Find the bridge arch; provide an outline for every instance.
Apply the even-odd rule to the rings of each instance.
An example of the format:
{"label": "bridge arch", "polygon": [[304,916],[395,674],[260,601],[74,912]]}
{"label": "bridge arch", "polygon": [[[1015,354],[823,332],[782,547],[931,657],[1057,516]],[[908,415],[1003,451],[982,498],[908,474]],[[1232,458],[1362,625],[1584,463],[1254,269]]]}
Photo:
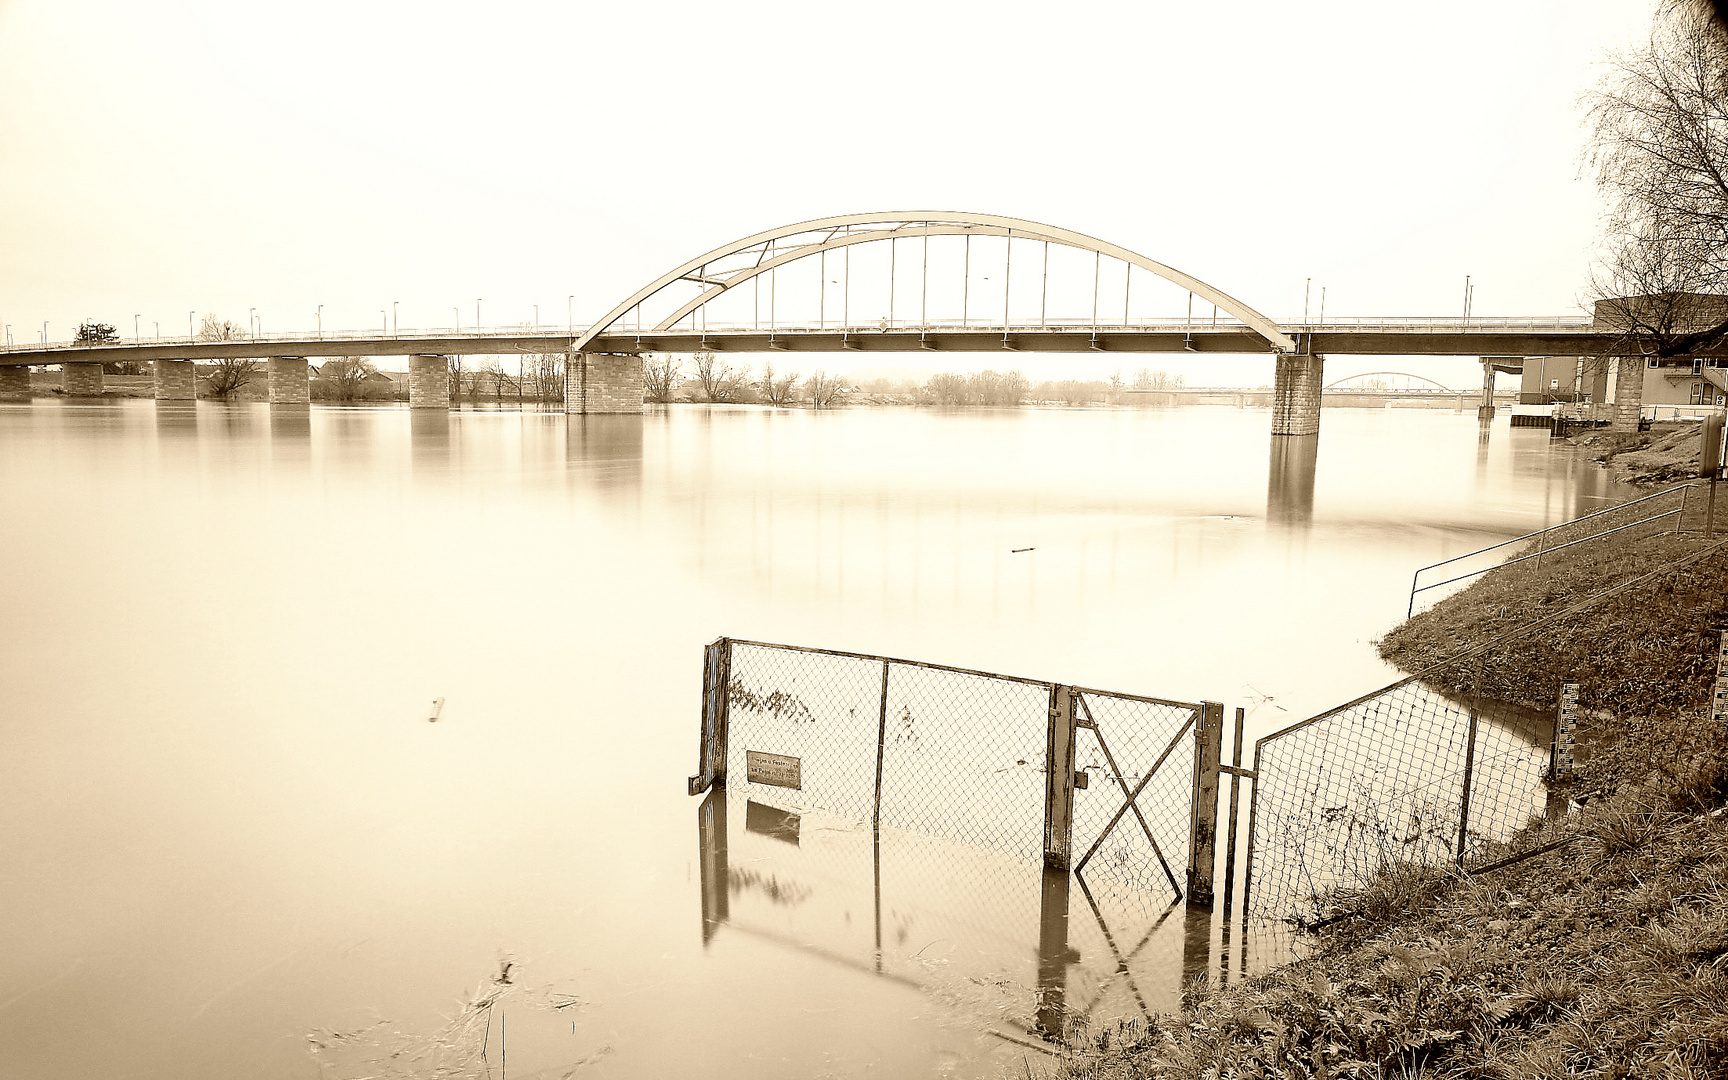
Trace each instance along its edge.
{"label": "bridge arch", "polygon": [[1323,387],[1327,390],[1345,388],[1343,384],[1356,380],[1379,376],[1399,377],[1423,382],[1437,390],[1455,392],[1452,388],[1429,378],[1411,373],[1386,371],[1359,373],[1339,379]]}
{"label": "bridge arch", "polygon": [[[1105,255],[1144,269],[1216,305],[1265,339],[1271,349],[1281,352],[1296,351],[1296,344],[1277,322],[1207,283],[1123,247],[1073,231],[1018,218],[966,212],[922,211],[865,213],[813,219],[754,234],[699,255],[642,287],[573,339],[571,349],[581,351],[638,305],[682,280],[702,285],[700,293],[654,327],[660,333],[716,298],[763,273],[790,262],[856,244],[914,236],[949,235],[985,235],[1038,240]],[[780,250],[776,245],[782,239],[824,233],[829,235]],[[707,267],[743,256],[747,261],[713,275],[706,273]]]}

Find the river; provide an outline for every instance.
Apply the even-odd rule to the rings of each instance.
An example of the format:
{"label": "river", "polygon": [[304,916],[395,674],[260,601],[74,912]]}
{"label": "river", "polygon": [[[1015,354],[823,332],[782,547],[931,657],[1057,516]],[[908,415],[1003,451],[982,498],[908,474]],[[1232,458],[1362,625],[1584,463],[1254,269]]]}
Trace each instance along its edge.
{"label": "river", "polygon": [[[1009,884],[974,851],[894,836],[924,908],[899,917],[900,976],[878,976],[819,927],[850,924],[867,873],[776,877],[774,832],[732,821],[734,918],[704,921],[697,809],[684,780],[695,771],[703,645],[720,635],[882,654],[1248,710],[1249,738],[1393,680],[1370,642],[1402,617],[1414,568],[1592,510],[1616,496],[1601,469],[1544,433],[1446,411],[1326,409],[1318,443],[1274,455],[1265,409],[777,411],[677,405],[639,419],[538,412],[317,408],[297,414],[260,405],[69,404],[0,405],[0,754],[8,781],[0,787],[0,1076],[205,1078],[460,1075],[805,1077],[983,1075],[1041,1054],[1021,1043],[1039,932],[1037,882]],[[805,816],[800,858],[868,850],[847,822]],[[956,945],[943,920],[1002,932],[1001,959]],[[1142,973],[1132,993],[1156,1009],[1173,1005],[1178,977]],[[1091,938],[1077,952],[1108,978]],[[744,926],[750,896],[770,924]]]}

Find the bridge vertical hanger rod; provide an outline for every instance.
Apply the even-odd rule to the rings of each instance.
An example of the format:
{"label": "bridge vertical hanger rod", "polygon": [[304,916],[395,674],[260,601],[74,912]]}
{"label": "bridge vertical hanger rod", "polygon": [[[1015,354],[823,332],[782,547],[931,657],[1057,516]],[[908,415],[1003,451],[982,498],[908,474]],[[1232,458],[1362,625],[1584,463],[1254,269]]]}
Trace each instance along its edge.
{"label": "bridge vertical hanger rod", "polygon": [[962,327],[966,327],[968,320],[969,282],[969,262],[970,240],[971,233],[967,232],[964,238],[963,285]]}
{"label": "bridge vertical hanger rod", "polygon": [[1004,280],[1004,335],[1006,339],[1009,323],[1012,241],[1012,229],[1007,233]]}
{"label": "bridge vertical hanger rod", "polygon": [[[777,269],[769,270],[770,278],[770,322],[771,330],[777,328],[776,307],[776,281]],[[770,259],[774,248],[774,243],[770,240]]]}
{"label": "bridge vertical hanger rod", "polygon": [[753,278],[754,291],[753,300],[753,329],[760,330],[759,306],[760,294],[760,276],[758,275]]}
{"label": "bridge vertical hanger rod", "polygon": [[888,309],[888,319],[891,326],[894,322],[894,304],[897,246],[898,236],[891,238],[890,247],[891,252]]}
{"label": "bridge vertical hanger rod", "polygon": [[825,268],[826,248],[819,253],[819,329],[825,329],[825,286],[827,282]]}
{"label": "bridge vertical hanger rod", "polygon": [[[849,260],[851,245],[844,247],[843,256],[843,316],[842,323],[843,333],[850,328],[849,311]],[[850,229],[849,224],[844,231],[849,235]]]}
{"label": "bridge vertical hanger rod", "polygon": [[1099,279],[1101,271],[1101,252],[1095,252],[1094,299],[1092,324],[1095,331],[1098,321]]}
{"label": "bridge vertical hanger rod", "polygon": [[[920,322],[921,326],[928,326],[927,313],[928,252],[930,234],[926,232],[923,239],[923,266],[921,286],[921,305]],[[928,228],[928,221],[924,227]]]}
{"label": "bridge vertical hanger rod", "polygon": [[1049,243],[1047,239],[1044,244],[1040,312],[1040,324],[1044,325],[1047,320],[1047,289]]}
{"label": "bridge vertical hanger rod", "polygon": [[1129,324],[1129,291],[1131,287],[1131,281],[1133,265],[1130,263],[1125,265],[1124,319],[1123,324],[1125,329]]}

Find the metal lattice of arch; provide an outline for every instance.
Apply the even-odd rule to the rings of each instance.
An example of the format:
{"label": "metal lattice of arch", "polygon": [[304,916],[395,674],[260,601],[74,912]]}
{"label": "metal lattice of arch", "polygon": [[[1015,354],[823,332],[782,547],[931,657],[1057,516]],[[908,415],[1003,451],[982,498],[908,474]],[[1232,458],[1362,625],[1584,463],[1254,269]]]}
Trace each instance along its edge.
{"label": "metal lattice of arch", "polygon": [[1211,285],[1123,247],[1076,232],[1017,218],[965,212],[917,212],[853,214],[815,219],[760,232],[706,252],[664,274],[629,296],[572,341],[572,350],[580,351],[634,310],[641,330],[641,304],[668,290],[679,289],[695,293],[644,333],[664,332],[728,292],[786,264],[855,245],[912,237],[945,236],[991,236],[1040,241],[1107,256],[1151,273],[1211,303],[1265,339],[1268,349],[1293,352],[1298,347],[1278,323]]}

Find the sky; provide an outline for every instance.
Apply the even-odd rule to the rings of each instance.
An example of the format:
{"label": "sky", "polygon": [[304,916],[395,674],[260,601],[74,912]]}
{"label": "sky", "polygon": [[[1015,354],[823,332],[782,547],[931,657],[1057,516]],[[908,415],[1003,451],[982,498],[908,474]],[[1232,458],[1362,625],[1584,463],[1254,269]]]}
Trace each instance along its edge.
{"label": "sky", "polygon": [[[1651,0],[1456,0],[1444,6],[1374,2],[1108,3],[593,3],[388,4],[362,0],[249,6],[203,0],[0,0],[0,318],[16,340],[66,340],[84,318],[113,323],[123,336],[178,333],[205,313],[274,330],[448,327],[532,322],[585,324],[664,270],[733,239],[797,220],[871,210],[952,209],[1023,217],[1097,236],[1203,279],[1274,318],[1293,319],[1324,286],[1328,316],[1459,315],[1468,274],[1475,316],[1578,314],[1601,206],[1583,166],[1580,96],[1598,81],[1606,55],[1649,34]],[[1217,361],[1191,383],[1269,382],[1269,358]],[[1031,376],[1094,376],[1088,362],[1021,356]],[[1403,367],[1469,386],[1474,361],[1410,361]],[[1335,357],[1326,375],[1387,368],[1381,358]]]}

